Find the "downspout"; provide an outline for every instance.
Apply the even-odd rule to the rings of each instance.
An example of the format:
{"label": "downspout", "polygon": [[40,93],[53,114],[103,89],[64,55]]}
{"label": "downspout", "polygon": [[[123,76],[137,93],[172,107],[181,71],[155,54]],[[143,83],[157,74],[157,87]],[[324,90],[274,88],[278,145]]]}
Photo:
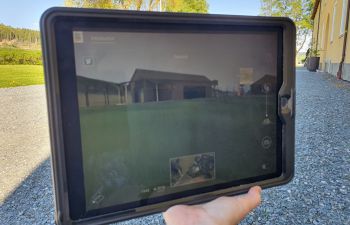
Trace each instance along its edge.
{"label": "downspout", "polygon": [[349,21],[350,7],[350,0],[348,0],[347,7],[346,21],[345,28],[343,47],[342,56],[339,66],[337,74],[337,79],[342,79],[343,67],[344,62],[345,60],[346,54],[347,40],[348,34],[349,28],[348,30],[349,25]]}
{"label": "downspout", "polygon": [[322,5],[322,1],[320,0],[319,3],[319,7],[320,5],[318,20],[317,29],[316,44],[316,53],[318,50],[318,43],[319,31],[320,21],[321,9]]}

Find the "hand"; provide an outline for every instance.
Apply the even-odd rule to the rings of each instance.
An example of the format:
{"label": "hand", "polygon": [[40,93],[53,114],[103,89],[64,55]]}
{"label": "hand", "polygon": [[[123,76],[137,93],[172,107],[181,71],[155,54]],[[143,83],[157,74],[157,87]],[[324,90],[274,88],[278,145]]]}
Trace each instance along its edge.
{"label": "hand", "polygon": [[220,197],[210,202],[204,204],[198,205],[189,206],[185,205],[177,205],[170,208],[165,212],[164,211],[163,216],[167,225],[231,225],[238,224],[246,215],[260,204],[261,200],[261,188],[257,186],[251,188],[247,194],[231,197]]}

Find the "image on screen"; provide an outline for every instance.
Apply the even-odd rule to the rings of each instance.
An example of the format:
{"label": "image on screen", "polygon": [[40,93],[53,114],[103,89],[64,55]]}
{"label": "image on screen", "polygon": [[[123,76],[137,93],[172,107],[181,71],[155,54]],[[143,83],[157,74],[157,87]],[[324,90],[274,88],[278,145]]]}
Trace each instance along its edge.
{"label": "image on screen", "polygon": [[276,95],[278,91],[277,80],[278,37],[277,32],[247,31],[235,31],[223,33],[177,33],[74,30],[73,34],[82,148],[86,210],[90,210],[147,199],[197,188],[277,173],[277,125]]}

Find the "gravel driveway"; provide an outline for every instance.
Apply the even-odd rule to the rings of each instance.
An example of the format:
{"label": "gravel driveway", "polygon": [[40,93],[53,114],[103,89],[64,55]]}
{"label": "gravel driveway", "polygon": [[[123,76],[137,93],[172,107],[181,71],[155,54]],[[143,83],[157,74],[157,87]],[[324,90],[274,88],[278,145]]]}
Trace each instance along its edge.
{"label": "gravel driveway", "polygon": [[[312,73],[302,70],[298,70],[297,75],[296,169],[295,179],[285,186],[268,189],[263,192],[263,203],[242,222],[242,224],[350,224],[350,83],[338,81],[333,77],[322,73]],[[44,100],[44,86],[30,86],[7,89],[0,89],[0,189],[0,224],[53,224],[53,212],[50,169],[46,111]],[[160,215],[151,216],[125,222],[121,224],[162,224]]]}

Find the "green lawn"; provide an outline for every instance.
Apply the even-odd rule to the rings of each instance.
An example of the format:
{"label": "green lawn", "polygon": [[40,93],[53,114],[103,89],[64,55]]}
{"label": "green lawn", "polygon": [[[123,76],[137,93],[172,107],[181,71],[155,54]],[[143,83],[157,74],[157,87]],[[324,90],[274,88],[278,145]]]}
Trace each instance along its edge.
{"label": "green lawn", "polygon": [[[234,97],[226,100],[210,99],[205,99],[139,104],[81,109],[80,116],[87,203],[89,209],[98,207],[98,204],[92,204],[93,199],[105,199],[100,203],[103,207],[118,202],[137,200],[158,194],[153,192],[141,194],[142,190],[149,189],[159,186],[166,186],[165,193],[172,193],[187,189],[192,185],[173,188],[169,187],[170,178],[169,159],[180,156],[210,152],[215,152],[216,166],[216,178],[212,183],[219,183],[227,180],[244,178],[252,174],[262,174],[271,173],[276,168],[272,156],[276,151],[262,149],[261,141],[264,136],[269,136],[273,139],[276,135],[274,125],[265,126],[261,124],[265,116],[265,98],[261,96],[254,96],[250,97]],[[275,120],[275,106],[270,108],[271,120]],[[262,163],[267,163],[272,166],[266,170],[261,169]],[[271,97],[268,102],[274,102]]]}
{"label": "green lawn", "polygon": [[29,49],[11,48],[6,48],[0,47],[0,65],[42,65],[42,54],[40,50]]}
{"label": "green lawn", "polygon": [[22,86],[40,84],[44,83],[43,69],[42,65],[0,65],[0,88]]}

